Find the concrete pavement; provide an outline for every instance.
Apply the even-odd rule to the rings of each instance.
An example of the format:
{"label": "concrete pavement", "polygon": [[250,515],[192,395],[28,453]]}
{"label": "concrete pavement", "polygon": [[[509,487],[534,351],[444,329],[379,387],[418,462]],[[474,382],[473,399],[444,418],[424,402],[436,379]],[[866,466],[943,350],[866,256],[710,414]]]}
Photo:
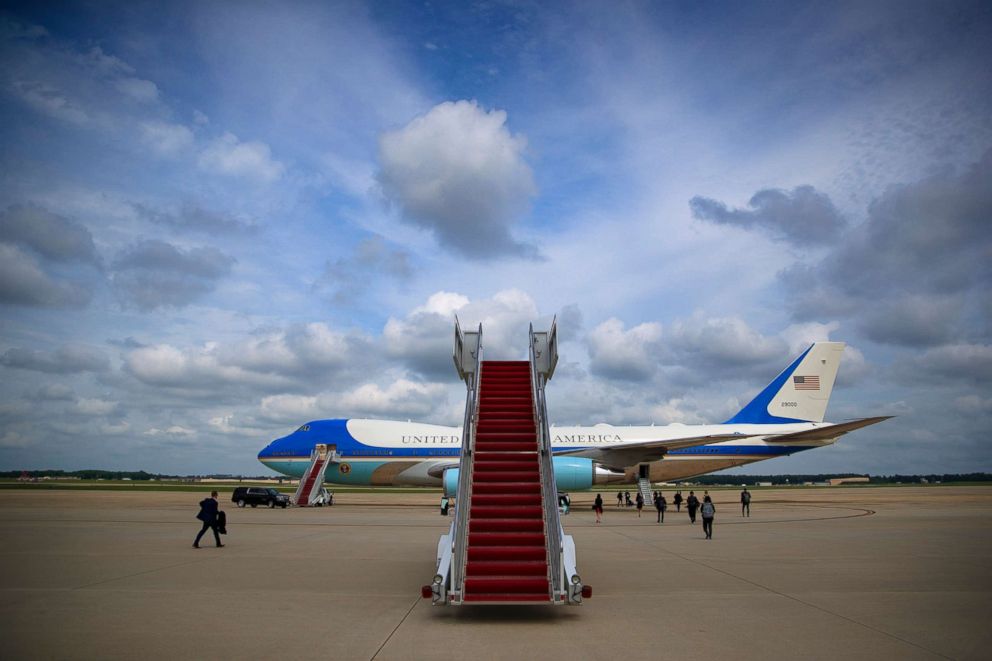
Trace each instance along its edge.
{"label": "concrete pavement", "polygon": [[414,659],[447,658],[517,659],[565,654],[580,659],[936,658],[987,659],[992,637],[986,621],[992,609],[992,573],[989,568],[992,528],[992,487],[905,487],[755,490],[751,518],[741,518],[736,491],[713,492],[718,509],[713,541],[670,508],[664,525],[655,524],[655,511],[616,510],[609,492],[603,525],[593,524],[592,494],[575,494],[565,528],[575,537],[583,580],[594,588],[594,596],[579,608],[515,607],[436,608],[419,598],[419,587],[430,580],[437,541],[449,521],[438,514],[435,494],[338,494],[332,509],[239,509],[221,499],[229,520],[225,549],[215,549],[208,534],[200,551],[189,548],[199,526],[194,517],[201,493],[0,491],[0,626],[6,658],[259,658]]}

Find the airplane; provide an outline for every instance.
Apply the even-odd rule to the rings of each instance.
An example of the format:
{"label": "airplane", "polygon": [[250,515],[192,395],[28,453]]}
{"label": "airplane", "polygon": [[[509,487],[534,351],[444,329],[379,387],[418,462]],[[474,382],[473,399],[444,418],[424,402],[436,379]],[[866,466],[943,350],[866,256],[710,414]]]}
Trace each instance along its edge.
{"label": "airplane", "polygon": [[[559,491],[582,490],[604,484],[632,484],[644,477],[653,482],[670,482],[833,444],[841,435],[885,420],[892,416],[869,417],[837,423],[823,422],[845,344],[841,342],[815,342],[735,415],[721,424],[648,426],[615,426],[603,423],[592,426],[550,427],[555,477]],[[316,446],[321,443],[335,453],[325,473],[325,481],[332,484],[378,486],[442,486],[453,495],[457,479],[462,428],[411,422],[354,418],[309,421],[288,435],[271,441],[258,455],[259,461],[270,469],[291,477],[301,477],[309,466]]]}

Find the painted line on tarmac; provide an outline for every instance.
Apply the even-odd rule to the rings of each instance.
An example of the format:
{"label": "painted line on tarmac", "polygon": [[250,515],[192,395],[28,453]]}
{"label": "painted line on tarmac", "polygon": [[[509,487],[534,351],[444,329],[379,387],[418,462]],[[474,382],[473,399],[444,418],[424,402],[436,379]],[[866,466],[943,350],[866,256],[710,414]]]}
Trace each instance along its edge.
{"label": "painted line on tarmac", "polygon": [[370,659],[370,661],[374,660],[388,643],[412,612],[419,602],[424,599],[418,595],[418,596],[404,615],[383,642]]}

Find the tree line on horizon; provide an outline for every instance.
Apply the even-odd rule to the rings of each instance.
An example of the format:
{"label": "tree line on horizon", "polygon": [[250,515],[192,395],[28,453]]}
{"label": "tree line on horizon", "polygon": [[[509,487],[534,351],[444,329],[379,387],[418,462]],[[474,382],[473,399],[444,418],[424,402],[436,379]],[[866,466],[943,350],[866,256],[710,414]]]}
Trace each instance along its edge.
{"label": "tree line on horizon", "polygon": [[242,480],[265,480],[272,479],[278,476],[245,476],[225,474],[195,475],[179,475],[155,473],[149,473],[145,471],[116,471],[96,469],[88,469],[73,471],[48,469],[44,470],[26,470],[0,471],[0,478],[17,478],[21,477],[36,478],[71,478],[85,480],[126,480],[139,481],[204,478],[213,479]]}
{"label": "tree line on horizon", "polygon": [[756,486],[762,483],[770,483],[775,486],[793,485],[807,483],[827,482],[832,479],[850,478],[854,477],[867,478],[869,484],[908,484],[979,482],[992,482],[992,473],[975,472],[960,474],[909,474],[873,475],[854,473],[759,475],[728,475],[714,474],[696,477],[686,481],[706,485],[721,485]]}
{"label": "tree line on horizon", "polygon": [[[770,483],[775,486],[793,485],[807,483],[827,482],[832,479],[855,477],[867,477],[870,484],[879,484],[992,482],[992,473],[976,472],[972,473],[956,474],[871,475],[855,473],[760,475],[737,475],[715,474],[701,476],[680,482],[709,485],[757,486],[761,483]],[[26,470],[0,471],[0,478],[8,479],[21,477],[36,478],[71,478],[85,480],[126,480],[139,481],[162,480],[178,480],[200,478],[236,480],[268,480],[279,477],[270,475],[247,476],[224,474],[198,475],[176,475],[135,471],[116,471],[93,469],[70,471],[50,469],[46,470]]]}

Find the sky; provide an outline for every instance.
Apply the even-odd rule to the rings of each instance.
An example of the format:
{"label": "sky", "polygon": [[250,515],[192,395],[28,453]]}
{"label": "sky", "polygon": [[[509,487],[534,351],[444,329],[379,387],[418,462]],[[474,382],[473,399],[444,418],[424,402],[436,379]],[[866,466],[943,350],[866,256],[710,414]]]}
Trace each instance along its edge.
{"label": "sky", "polygon": [[186,474],[267,474],[254,457],[267,442],[314,418],[369,417],[460,425],[465,394],[451,360],[452,326],[482,327],[485,358],[524,359],[529,324],[542,331],[558,320],[560,364],[548,388],[549,418],[560,425],[706,423],[729,419],[813,340],[847,342],[827,418],[836,421],[882,414],[895,418],[843,437],[835,446],[751,465],[748,473],[868,472],[873,474],[992,471],[992,74],[992,5],[986,2],[492,2],[115,2],[3,3],[0,17],[0,470],[98,468]]}

